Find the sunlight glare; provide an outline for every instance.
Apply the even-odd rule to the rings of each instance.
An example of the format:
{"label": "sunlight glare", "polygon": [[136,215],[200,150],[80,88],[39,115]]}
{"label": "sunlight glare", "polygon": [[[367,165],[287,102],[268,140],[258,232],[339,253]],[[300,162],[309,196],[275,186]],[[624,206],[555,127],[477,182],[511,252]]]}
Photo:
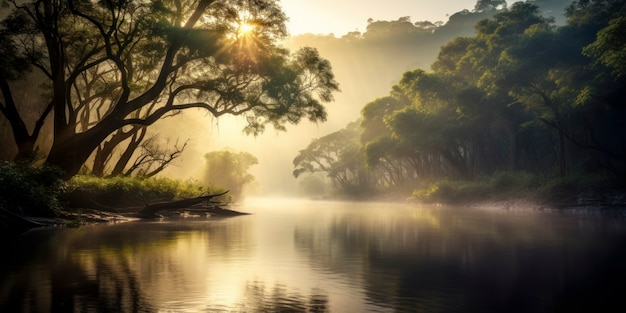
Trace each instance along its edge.
{"label": "sunlight glare", "polygon": [[240,37],[241,36],[247,36],[252,34],[256,27],[255,25],[246,21],[244,21],[238,25],[238,29],[237,31]]}

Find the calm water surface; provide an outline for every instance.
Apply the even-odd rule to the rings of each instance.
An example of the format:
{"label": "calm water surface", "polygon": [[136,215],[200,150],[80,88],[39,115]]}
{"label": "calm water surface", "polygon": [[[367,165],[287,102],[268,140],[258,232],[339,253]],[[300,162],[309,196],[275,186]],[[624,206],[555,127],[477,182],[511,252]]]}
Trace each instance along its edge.
{"label": "calm water surface", "polygon": [[202,217],[89,226],[76,229],[55,229],[32,231],[2,246],[2,266],[0,270],[0,312],[626,312],[626,221],[623,217],[598,214],[490,211],[465,208],[425,207],[405,204],[254,200],[236,208],[254,215],[223,219]]}

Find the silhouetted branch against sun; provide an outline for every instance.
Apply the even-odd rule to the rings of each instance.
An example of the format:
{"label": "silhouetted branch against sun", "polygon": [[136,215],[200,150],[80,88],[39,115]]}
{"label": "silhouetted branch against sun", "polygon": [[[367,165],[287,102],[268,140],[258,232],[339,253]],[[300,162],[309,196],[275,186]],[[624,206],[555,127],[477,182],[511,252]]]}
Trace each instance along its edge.
{"label": "silhouetted branch against sun", "polygon": [[246,58],[254,57],[259,48],[263,48],[264,44],[262,39],[263,33],[267,29],[263,29],[262,16],[257,16],[253,13],[245,8],[239,8],[234,19],[231,20],[231,28],[232,32],[229,36],[232,41],[232,45],[241,53],[247,56]]}
{"label": "silhouetted branch against sun", "polygon": [[276,0],[235,0],[227,13],[229,22],[228,26],[230,39],[238,46],[251,48],[261,48],[268,45],[273,45],[287,36],[287,31],[285,23],[287,18]]}

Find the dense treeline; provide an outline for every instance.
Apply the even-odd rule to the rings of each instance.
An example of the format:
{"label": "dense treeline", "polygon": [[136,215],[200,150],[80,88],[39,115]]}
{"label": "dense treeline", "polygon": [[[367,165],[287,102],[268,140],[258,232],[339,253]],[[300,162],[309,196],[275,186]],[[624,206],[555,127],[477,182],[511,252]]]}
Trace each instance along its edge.
{"label": "dense treeline", "polygon": [[504,172],[526,172],[544,179],[577,175],[594,175],[623,185],[626,174],[626,106],[624,102],[626,63],[626,1],[575,1],[565,9],[566,25],[556,26],[553,19],[544,17],[533,3],[518,2],[477,23],[475,36],[456,38],[442,47],[431,71],[418,69],[404,73],[389,95],[370,102],[361,111],[360,124],[354,123],[335,133],[315,140],[294,159],[295,175],[319,171],[327,172],[338,190],[348,193],[419,186],[444,179],[470,181]]}

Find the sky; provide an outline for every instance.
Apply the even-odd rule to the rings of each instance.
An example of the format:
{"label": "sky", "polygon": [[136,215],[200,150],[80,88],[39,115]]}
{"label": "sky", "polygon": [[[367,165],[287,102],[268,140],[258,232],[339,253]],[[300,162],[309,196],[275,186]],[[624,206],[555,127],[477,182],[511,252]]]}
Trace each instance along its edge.
{"label": "sky", "polygon": [[427,0],[340,0],[280,0],[281,4],[285,13],[290,19],[287,25],[291,35],[297,35],[305,33],[322,34],[328,34],[332,33],[339,37],[349,32],[356,30],[364,32],[369,18],[376,20],[396,20],[400,17],[409,16],[413,22],[426,20],[434,22],[439,21],[447,22],[447,14],[451,14],[465,9],[472,10],[477,0],[443,0],[439,1]]}

